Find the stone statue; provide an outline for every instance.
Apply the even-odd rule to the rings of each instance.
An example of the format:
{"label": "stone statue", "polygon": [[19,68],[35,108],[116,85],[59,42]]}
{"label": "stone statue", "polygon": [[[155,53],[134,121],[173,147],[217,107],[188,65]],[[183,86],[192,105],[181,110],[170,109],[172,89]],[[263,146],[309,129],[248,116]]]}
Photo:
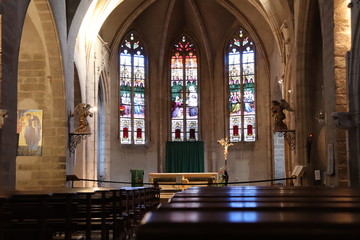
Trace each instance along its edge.
{"label": "stone statue", "polygon": [[74,113],[70,116],[75,117],[77,114],[78,118],[78,122],[79,124],[76,130],[75,129],[75,133],[91,133],[91,131],[88,120],[87,119],[88,116],[93,117],[93,113],[90,112],[91,105],[83,103],[79,103],[75,108]]}
{"label": "stone statue", "polygon": [[272,110],[272,116],[275,117],[274,127],[274,131],[277,131],[288,130],[288,129],[287,125],[283,122],[286,117],[287,116],[283,113],[285,109],[289,111],[294,112],[294,109],[292,109],[287,101],[283,99],[279,100],[281,101],[273,100],[272,103],[271,112]]}

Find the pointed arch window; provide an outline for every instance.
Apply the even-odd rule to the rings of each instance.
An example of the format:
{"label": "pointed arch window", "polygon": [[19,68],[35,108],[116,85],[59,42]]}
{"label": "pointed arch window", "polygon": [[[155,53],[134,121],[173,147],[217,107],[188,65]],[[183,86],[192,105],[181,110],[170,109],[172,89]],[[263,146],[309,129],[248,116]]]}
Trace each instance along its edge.
{"label": "pointed arch window", "polygon": [[144,46],[142,42],[135,33],[131,32],[123,39],[120,47],[119,56],[119,63],[120,101],[119,105],[120,121],[120,144],[145,144],[146,139],[145,122],[145,106],[146,108],[145,99],[145,93],[146,85],[145,87],[146,71],[146,56]]}
{"label": "pointed arch window", "polygon": [[253,142],[256,138],[256,122],[255,87],[256,80],[255,77],[255,47],[253,42],[248,33],[241,29],[232,36],[232,37],[228,44],[227,53],[227,75],[229,94],[229,127],[228,131],[230,142]]}
{"label": "pointed arch window", "polygon": [[187,36],[181,36],[179,40],[174,44],[171,50],[170,63],[170,74],[171,96],[171,141],[197,141],[199,137],[199,106],[198,77],[198,51],[194,43]]}

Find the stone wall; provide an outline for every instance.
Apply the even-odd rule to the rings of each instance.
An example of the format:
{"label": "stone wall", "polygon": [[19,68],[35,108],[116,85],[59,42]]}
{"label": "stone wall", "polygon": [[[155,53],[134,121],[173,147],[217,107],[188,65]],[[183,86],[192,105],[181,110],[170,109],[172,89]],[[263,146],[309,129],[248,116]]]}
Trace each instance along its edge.
{"label": "stone wall", "polygon": [[61,59],[59,55],[59,46],[56,39],[57,35],[53,23],[52,15],[47,1],[38,0],[30,3],[25,20],[20,48],[18,79],[18,110],[30,110],[30,109],[43,110],[42,129],[42,151],[41,156],[18,156],[16,160],[16,189],[26,189],[56,187],[60,187],[65,185],[66,166],[66,158],[65,153],[67,144],[66,135],[67,131],[66,124],[64,86]]}

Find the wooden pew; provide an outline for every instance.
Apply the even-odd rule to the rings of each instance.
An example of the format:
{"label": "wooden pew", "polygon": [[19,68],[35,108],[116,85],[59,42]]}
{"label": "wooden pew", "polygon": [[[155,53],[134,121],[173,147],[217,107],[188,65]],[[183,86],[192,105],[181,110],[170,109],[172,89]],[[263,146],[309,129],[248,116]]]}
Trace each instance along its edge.
{"label": "wooden pew", "polygon": [[[80,219],[86,214],[87,218],[87,223],[83,227],[86,232],[87,239],[91,239],[92,233],[94,231],[101,231],[101,239],[110,239],[109,234],[112,230],[112,239],[121,239],[128,235],[131,235],[132,229],[132,222],[135,218],[134,212],[135,214],[140,207],[141,199],[142,196],[138,187],[130,188],[93,188],[94,195],[93,193],[90,198],[87,196],[86,204],[84,204],[84,200],[77,199],[79,204],[81,203],[82,208],[81,212]],[[89,190],[82,188],[81,188],[75,190],[80,191],[83,194]]]}
{"label": "wooden pew", "polygon": [[140,224],[138,234],[138,240],[149,239],[203,239],[210,238],[233,239],[241,237],[247,239],[263,239],[267,238],[288,239],[353,239],[360,236],[360,190],[347,188],[309,188],[279,187],[213,187],[209,188],[193,187],[178,193],[166,204],[162,204],[154,211],[147,213]]}
{"label": "wooden pew", "polygon": [[[160,191],[156,188],[150,187],[134,187],[106,188],[103,187],[99,188],[72,188],[78,193],[78,197],[76,199],[80,212],[78,215],[79,223],[86,215],[86,224],[82,224],[80,229],[86,232],[86,239],[91,239],[93,231],[101,231],[101,239],[110,239],[109,233],[112,231],[112,239],[121,239],[129,237],[133,234],[134,227],[145,212],[157,206],[149,202],[159,202],[159,195],[154,194]],[[146,195],[155,196],[155,199],[148,197]],[[149,208],[144,208],[144,206],[149,206]]]}
{"label": "wooden pew", "polygon": [[158,207],[157,211],[187,211],[200,210],[198,211],[206,210],[204,211],[211,210],[246,210],[279,210],[283,211],[287,210],[296,211],[310,210],[315,211],[345,211],[343,210],[351,211],[360,212],[360,201],[356,202],[344,202],[338,201],[334,202],[304,201],[292,201],[282,202],[278,201],[254,202],[237,202],[225,201],[223,202],[181,202],[163,203]]}
{"label": "wooden pew", "polygon": [[[1,223],[4,230],[5,239],[52,239],[53,234],[60,229],[65,232],[65,239],[71,239],[71,229],[73,226],[71,220],[71,213],[73,209],[70,201],[65,200],[60,204],[49,201],[53,198],[52,193],[45,191],[12,191],[6,193],[10,196],[3,202],[2,206]],[[66,199],[70,199],[72,194],[65,194],[67,195]]]}
{"label": "wooden pew", "polygon": [[252,239],[269,239],[269,238],[282,239],[357,239],[360,233],[360,213],[347,211],[337,212],[324,211],[320,213],[317,211],[260,211],[256,210],[248,211],[242,211],[228,210],[224,211],[202,210],[191,210],[187,211],[154,211],[147,214],[139,228],[137,236],[137,240],[152,239],[233,239],[237,238]]}
{"label": "wooden pew", "polygon": [[[31,191],[4,191],[0,192],[0,239],[8,240],[17,239],[44,239],[44,240],[62,237],[64,239],[72,239],[75,233],[83,233],[87,239],[91,239],[94,231],[100,232],[102,240],[107,239],[121,239],[126,237],[124,231],[130,231],[130,225],[126,226],[126,221],[132,221],[136,218],[127,218],[126,213],[131,209],[138,214],[137,221],[148,211],[156,207],[159,202],[159,189],[151,187],[137,187],[135,188],[59,188]],[[124,209],[124,205],[128,204],[128,209]],[[112,236],[109,235],[112,230]]]}
{"label": "wooden pew", "polygon": [[[229,197],[223,196],[225,197],[183,197],[185,198],[179,197],[173,198],[169,200],[170,203],[181,202],[311,202],[311,201],[311,199],[303,197],[274,197],[270,196],[266,197],[252,196],[235,196]],[[336,197],[338,196],[330,197],[324,197],[321,196],[317,197],[313,197],[312,202],[359,202],[360,198],[358,197]]]}

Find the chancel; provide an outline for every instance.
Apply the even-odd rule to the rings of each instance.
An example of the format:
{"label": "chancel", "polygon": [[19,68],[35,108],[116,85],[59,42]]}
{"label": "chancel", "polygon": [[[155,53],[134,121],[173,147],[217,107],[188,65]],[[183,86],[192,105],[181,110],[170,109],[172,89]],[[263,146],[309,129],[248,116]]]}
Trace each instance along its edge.
{"label": "chancel", "polygon": [[[360,60],[359,0],[283,0],[271,1],[249,0],[91,0],[2,0],[0,4],[0,73],[0,239],[109,239],[162,239],[191,238],[178,232],[185,226],[189,227],[184,233],[200,234],[203,227],[209,230],[207,237],[218,236],[218,231],[227,232],[227,238],[250,237],[261,228],[265,232],[253,238],[353,238],[358,232],[360,220],[357,211],[360,182],[359,79]],[[276,216],[279,210],[285,220],[302,226],[282,225],[282,219]],[[167,228],[157,232],[156,226],[166,224]],[[178,215],[183,221],[171,221]],[[317,193],[319,202],[312,201]],[[342,223],[349,232],[341,230]],[[199,227],[199,233],[190,231]]]}

